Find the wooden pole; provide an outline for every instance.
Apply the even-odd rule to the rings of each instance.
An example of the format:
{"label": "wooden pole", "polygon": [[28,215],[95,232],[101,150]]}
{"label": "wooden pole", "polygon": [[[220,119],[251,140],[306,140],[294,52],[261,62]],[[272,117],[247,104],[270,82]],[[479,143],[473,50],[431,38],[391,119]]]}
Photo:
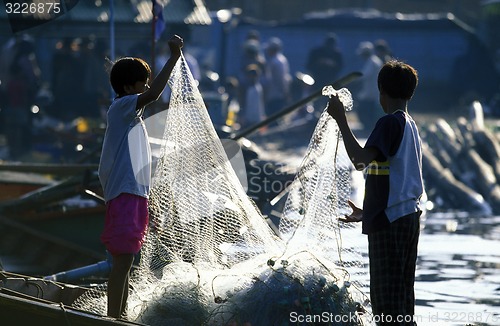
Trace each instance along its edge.
{"label": "wooden pole", "polygon": [[153,79],[155,75],[155,66],[156,38],[156,25],[157,17],[155,13],[155,8],[154,4],[155,0],[152,0],[152,9],[151,7],[152,15],[152,33],[151,38],[152,42],[151,47],[151,62],[152,78],[150,79]]}
{"label": "wooden pole", "polygon": [[[232,135],[228,138],[235,140],[246,136],[276,120],[300,108],[309,102],[322,95],[322,89],[319,89],[307,97],[284,109],[270,116],[264,120],[238,133]],[[342,77],[336,81],[331,85],[334,89],[338,89],[353,81],[363,75],[359,72],[352,72]]]}

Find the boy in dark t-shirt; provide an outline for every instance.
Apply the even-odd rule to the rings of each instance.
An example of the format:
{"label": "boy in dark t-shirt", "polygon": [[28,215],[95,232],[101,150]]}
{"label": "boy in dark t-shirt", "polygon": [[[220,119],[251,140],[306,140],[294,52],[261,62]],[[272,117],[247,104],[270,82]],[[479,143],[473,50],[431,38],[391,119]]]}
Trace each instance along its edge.
{"label": "boy in dark t-shirt", "polygon": [[368,235],[370,267],[370,295],[373,313],[378,325],[417,325],[414,321],[414,286],[418,239],[419,235],[420,198],[423,192],[421,141],[416,124],[407,112],[407,105],[418,83],[417,71],[408,64],[394,60],[384,64],[378,75],[379,101],[386,115],[379,119],[364,147],[360,145],[348,125],[344,108],[338,97],[332,96],[329,101],[328,112],[338,123],[348,155],[358,171],[366,168],[366,187],[362,210],[350,203],[354,213],[342,220],[346,222],[362,221],[362,232]]}

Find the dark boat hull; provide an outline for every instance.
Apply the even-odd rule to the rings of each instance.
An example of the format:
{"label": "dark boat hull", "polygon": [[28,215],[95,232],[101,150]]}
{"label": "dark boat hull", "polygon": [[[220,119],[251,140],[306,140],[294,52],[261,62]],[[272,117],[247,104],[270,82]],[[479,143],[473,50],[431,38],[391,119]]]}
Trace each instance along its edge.
{"label": "dark boat hull", "polygon": [[71,305],[79,296],[87,291],[87,288],[56,282],[49,281],[5,272],[0,272],[0,324],[9,326],[26,325],[47,325],[56,326],[60,325],[85,326],[101,326],[115,325],[132,326],[143,325],[124,320],[105,317],[80,310],[72,308]]}

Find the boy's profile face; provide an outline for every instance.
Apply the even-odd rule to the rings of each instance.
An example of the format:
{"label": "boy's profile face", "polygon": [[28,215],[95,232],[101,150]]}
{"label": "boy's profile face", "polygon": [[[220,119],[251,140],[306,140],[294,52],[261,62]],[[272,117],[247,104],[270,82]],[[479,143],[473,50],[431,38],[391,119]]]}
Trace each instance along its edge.
{"label": "boy's profile face", "polygon": [[384,112],[384,113],[388,113],[387,108],[387,100],[386,98],[387,94],[380,88],[380,84],[379,86],[379,103],[382,108]]}
{"label": "boy's profile face", "polygon": [[149,86],[148,84],[149,80],[145,80],[147,81],[138,81],[133,85],[126,85],[125,84],[124,89],[127,95],[138,94],[144,93],[148,88],[149,90]]}

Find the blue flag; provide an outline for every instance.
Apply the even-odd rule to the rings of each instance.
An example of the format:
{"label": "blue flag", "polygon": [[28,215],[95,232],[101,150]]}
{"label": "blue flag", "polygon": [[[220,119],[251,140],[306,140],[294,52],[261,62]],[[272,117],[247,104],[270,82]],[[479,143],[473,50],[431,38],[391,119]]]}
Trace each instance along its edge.
{"label": "blue flag", "polygon": [[160,38],[162,34],[165,29],[165,21],[163,15],[163,4],[161,4],[162,0],[152,0],[152,4],[153,22],[155,30],[154,36],[156,41]]}

